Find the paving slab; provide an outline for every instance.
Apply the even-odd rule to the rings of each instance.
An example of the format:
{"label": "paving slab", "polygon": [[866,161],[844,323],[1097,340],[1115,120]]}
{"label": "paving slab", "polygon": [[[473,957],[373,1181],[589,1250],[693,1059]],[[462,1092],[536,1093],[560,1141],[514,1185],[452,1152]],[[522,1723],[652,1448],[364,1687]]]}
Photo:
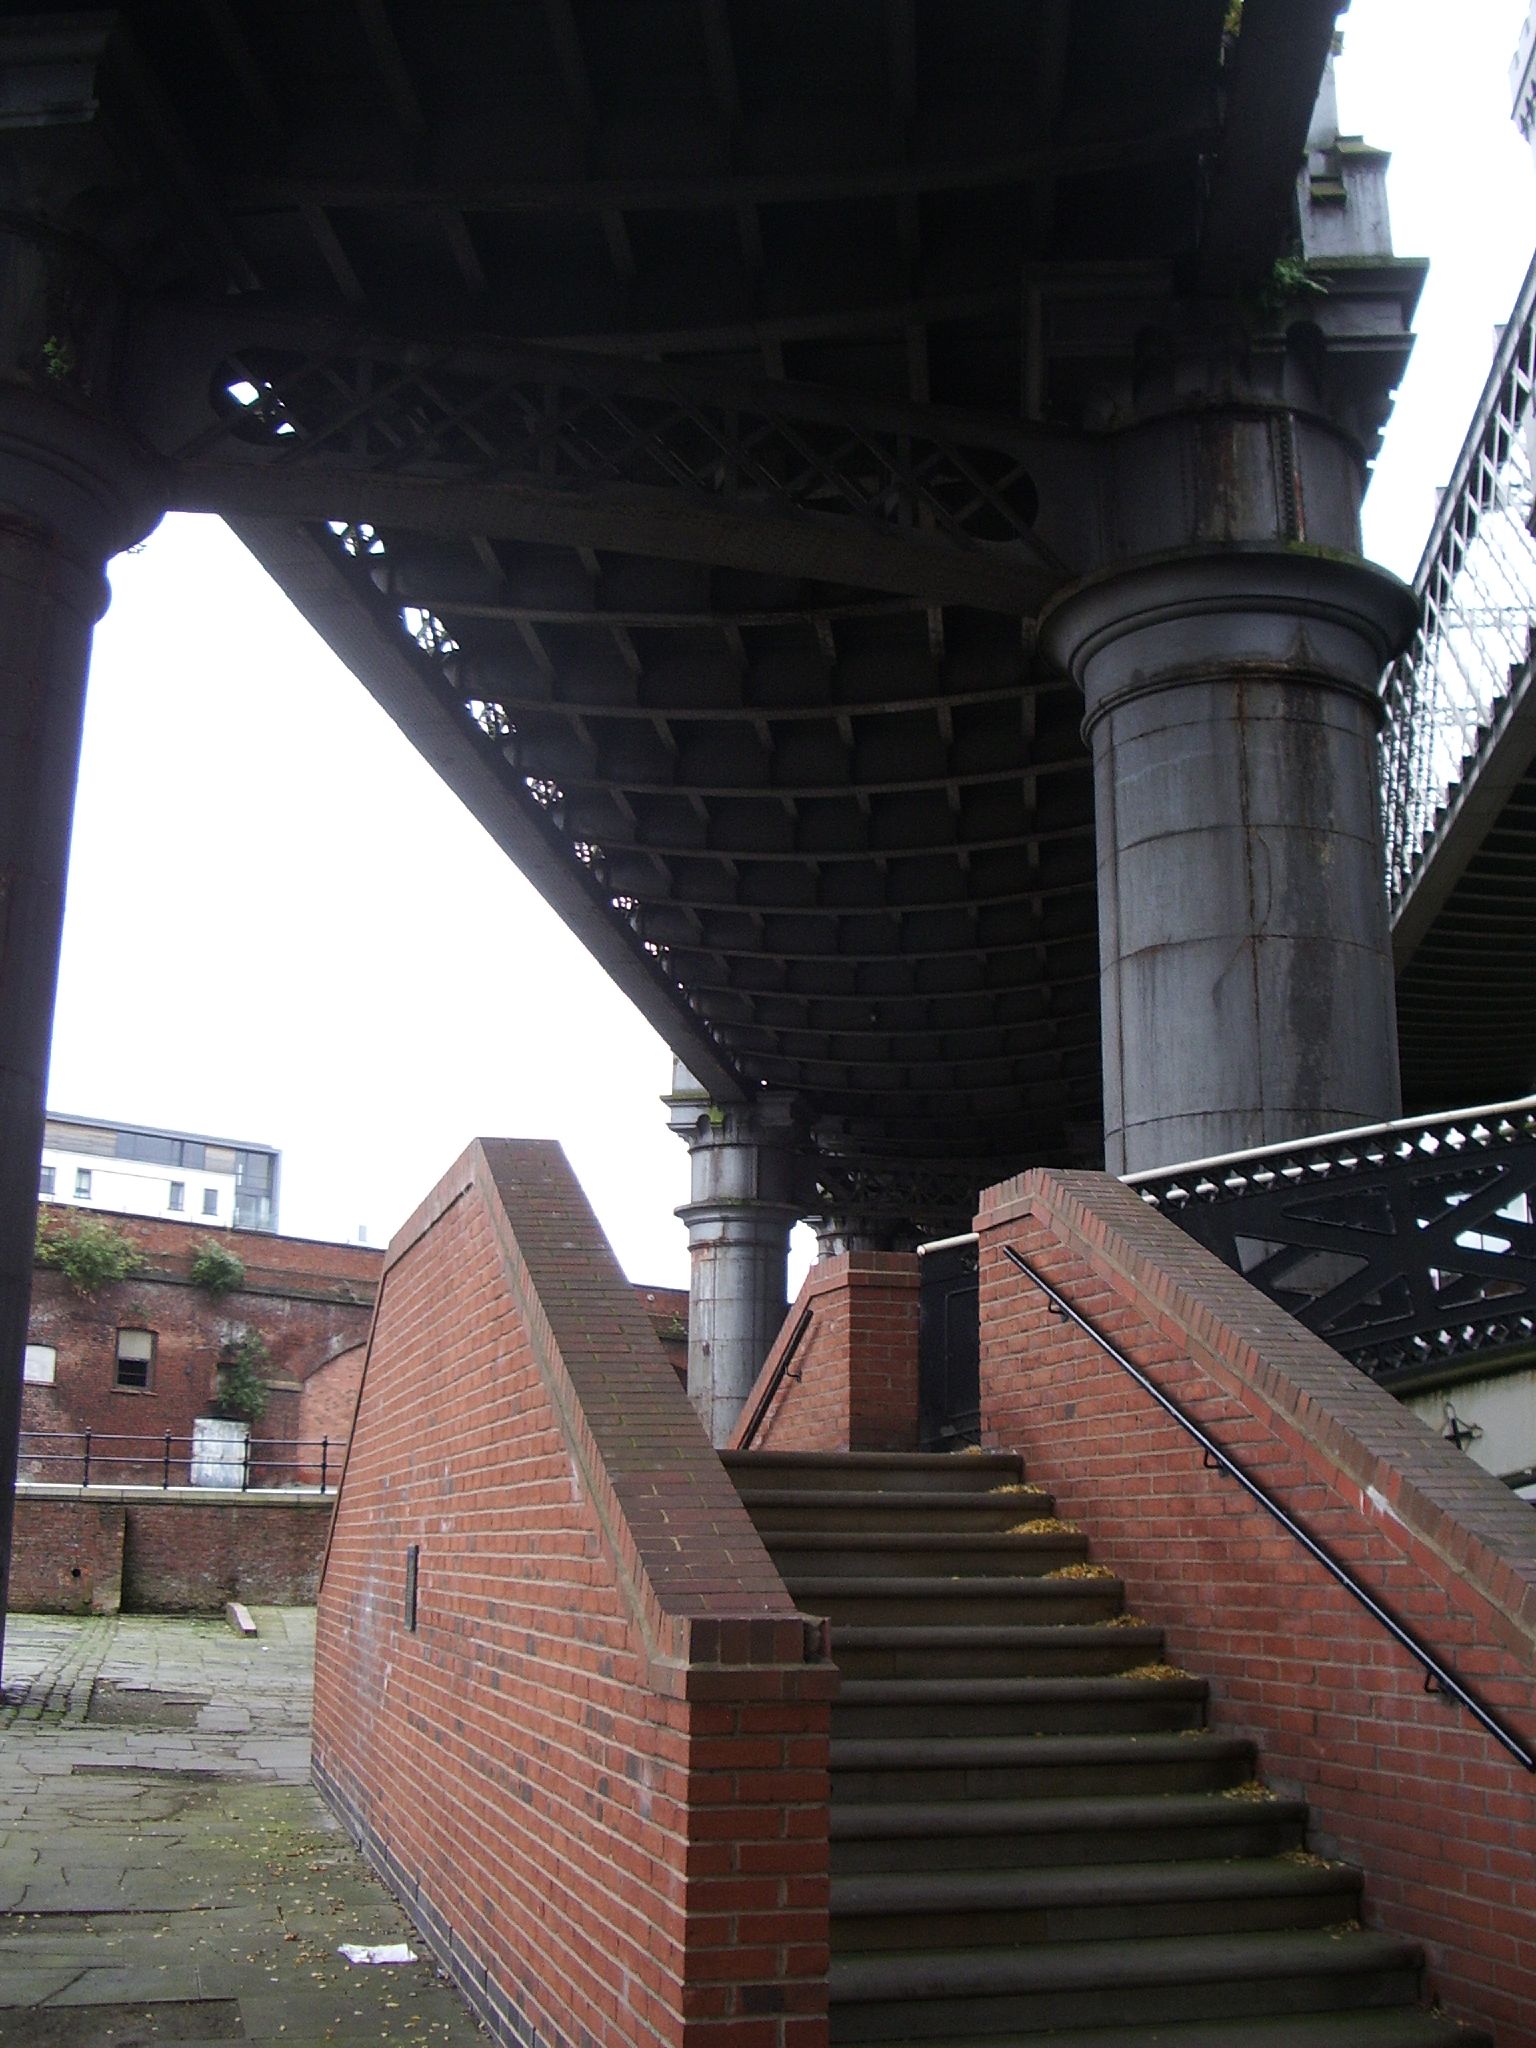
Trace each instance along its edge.
{"label": "paving slab", "polygon": [[[369,1871],[308,1781],[313,1611],[254,1609],[257,1637],[240,1639],[222,1621],[142,1616],[9,1618],[0,1723],[0,2048],[142,2048],[247,2041],[288,2048],[367,2043],[484,2044],[485,2033],[432,1962],[403,1911]],[[341,1943],[407,1942],[422,1960],[407,1965],[351,1966],[338,1952]]]}

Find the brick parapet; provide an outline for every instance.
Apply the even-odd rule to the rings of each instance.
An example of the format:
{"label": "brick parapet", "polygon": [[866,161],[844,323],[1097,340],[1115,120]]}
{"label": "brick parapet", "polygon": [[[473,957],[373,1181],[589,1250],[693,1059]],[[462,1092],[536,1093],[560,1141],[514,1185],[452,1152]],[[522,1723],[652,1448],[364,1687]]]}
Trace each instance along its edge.
{"label": "brick parapet", "polygon": [[1059,1316],[1002,1253],[1009,1243],[1530,1743],[1534,1742],[1536,1523],[1530,1509],[1118,1182],[1095,1175],[1033,1171],[986,1193],[980,1216],[982,1422],[987,1443],[1025,1452],[1031,1477],[1053,1488],[1062,1515],[1084,1522],[1098,1556],[1126,1580],[1128,1601],[1167,1629],[1169,1657],[1211,1679],[1217,1721],[1255,1735],[1268,1780],[1311,1799],[1317,1845],[1365,1867],[1369,1917],[1426,1942],[1436,1991],[1457,2012],[1495,2025],[1502,2048],[1536,2045],[1536,1917],[1512,1881],[1536,1853],[1533,1779],[1453,1700],[1425,1694],[1421,1669],[1258,1505],[1249,1500],[1093,1341]]}
{"label": "brick parapet", "polygon": [[730,1447],[743,1448],[763,1400],[769,1403],[749,1446],[760,1450],[914,1450],[918,1441],[918,1386],[919,1260],[912,1254],[860,1251],[820,1260],[811,1268],[743,1408]]}
{"label": "brick parapet", "polygon": [[[315,1717],[317,1777],[497,2038],[748,2048],[820,2048],[826,2029],[827,1716],[836,1674],[822,1656],[822,1631],[796,1612],[555,1146],[485,1142],[471,1149],[394,1240],[386,1267],[322,1592]],[[417,1627],[405,1626],[406,1550],[417,1544]]]}

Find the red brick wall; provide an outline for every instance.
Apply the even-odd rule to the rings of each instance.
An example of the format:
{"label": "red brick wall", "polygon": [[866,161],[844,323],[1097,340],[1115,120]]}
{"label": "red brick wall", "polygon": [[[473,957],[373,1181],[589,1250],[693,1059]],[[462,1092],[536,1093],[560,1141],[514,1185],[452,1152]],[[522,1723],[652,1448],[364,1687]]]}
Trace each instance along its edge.
{"label": "red brick wall", "polygon": [[[796,1613],[556,1146],[485,1141],[470,1150],[391,1246],[321,1594],[314,1731],[317,1779],[498,2038],[691,2048],[820,2048],[826,2039],[827,1713],[834,1678],[817,1629]],[[405,1626],[407,1546],[420,1546],[416,1628]]]}
{"label": "red brick wall", "polygon": [[137,1499],[75,1491],[56,1497],[22,1489],[17,1496],[10,1606],[18,1612],[154,1612],[185,1613],[218,1612],[232,1599],[263,1605],[302,1605],[314,1602],[331,1510],[331,1500],[285,1500],[257,1493],[233,1500],[181,1495]]}
{"label": "red brick wall", "polygon": [[261,1605],[307,1605],[315,1602],[332,1508],[332,1497],[282,1501],[254,1493],[241,1500],[208,1501],[188,1498],[128,1503],[125,1529],[122,1605],[129,1612],[219,1612],[230,1599]]}
{"label": "red brick wall", "polygon": [[[104,1482],[159,1481],[161,1470],[127,1463],[129,1457],[160,1456],[155,1447],[110,1441],[117,1436],[174,1436],[173,1479],[188,1477],[187,1447],[195,1417],[208,1413],[220,1347],[249,1328],[259,1331],[269,1346],[274,1393],[255,1435],[263,1440],[300,1437],[302,1382],[337,1353],[365,1339],[382,1251],[113,1214],[106,1219],[140,1246],[147,1260],[143,1273],[85,1298],[74,1293],[61,1273],[40,1267],[34,1272],[28,1342],[53,1345],[58,1353],[55,1385],[24,1387],[23,1433],[93,1431],[93,1475]],[[247,1267],[244,1286],[216,1299],[189,1284],[187,1272],[201,1244],[210,1237],[233,1252]],[[117,1330],[122,1327],[151,1329],[156,1334],[156,1355],[150,1389],[138,1392],[115,1387]],[[72,1443],[46,1443],[24,1433],[22,1476],[55,1483],[76,1478],[75,1470],[42,1453],[74,1452]],[[297,1476],[293,1451],[274,1450],[252,1477],[263,1484],[287,1484]],[[66,1221],[76,1212],[54,1207]]]}
{"label": "red brick wall", "polygon": [[[324,1362],[304,1379],[294,1434],[311,1446],[301,1457],[298,1477],[305,1483],[320,1482],[318,1442],[328,1440],[328,1458],[343,1453],[351,1429],[367,1346],[362,1342]],[[663,1352],[680,1381],[686,1385],[688,1293],[686,1289],[651,1288],[637,1283],[633,1291],[658,1337]],[[334,1481],[336,1467],[330,1467],[329,1478]]]}
{"label": "red brick wall", "polygon": [[125,1511],[121,1500],[84,1498],[40,1499],[21,1492],[16,1503],[8,1599],[12,1612],[117,1613],[121,1598]]}
{"label": "red brick wall", "polygon": [[319,1484],[321,1476],[319,1443],[326,1440],[326,1483],[335,1486],[351,1430],[366,1353],[366,1343],[359,1342],[324,1363],[305,1379],[299,1401],[297,1435],[309,1447],[301,1454],[299,1476],[303,1483]]}
{"label": "red brick wall", "polygon": [[854,1252],[819,1261],[811,1269],[743,1409],[731,1447],[742,1447],[758,1406],[789,1352],[788,1364],[765,1417],[751,1441],[757,1450],[914,1451],[918,1442],[919,1260],[912,1254]]}
{"label": "red brick wall", "polygon": [[1199,1449],[1092,1341],[1056,1315],[1001,1249],[1011,1243],[1318,1538],[1536,1747],[1536,1515],[1515,1497],[1124,1187],[1101,1176],[1037,1171],[986,1193],[981,1214],[982,1407],[986,1443],[1023,1451],[1031,1476],[1054,1489],[1061,1515],[1083,1521],[1099,1557],[1125,1578],[1131,1605],[1167,1627],[1170,1658],[1213,1680],[1215,1720],[1259,1739],[1266,1781],[1311,1799],[1315,1846],[1364,1867],[1368,1918],[1426,1943],[1435,1992],[1454,2013],[1494,2026],[1501,2048],[1536,2045],[1536,1800],[1531,1777],[1454,1701],[1424,1693],[1422,1669],[1227,1475],[1204,1467]]}

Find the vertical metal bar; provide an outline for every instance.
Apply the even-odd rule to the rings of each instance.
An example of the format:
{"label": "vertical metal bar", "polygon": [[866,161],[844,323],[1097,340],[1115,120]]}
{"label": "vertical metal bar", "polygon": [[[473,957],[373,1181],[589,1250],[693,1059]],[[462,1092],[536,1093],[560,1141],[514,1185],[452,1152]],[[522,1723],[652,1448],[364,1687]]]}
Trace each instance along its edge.
{"label": "vertical metal bar", "polygon": [[328,1451],[328,1437],[323,1436],[321,1440],[321,1461],[320,1490],[323,1494],[327,1491]]}
{"label": "vertical metal bar", "polygon": [[170,1477],[170,1467],[172,1440],[171,1432],[167,1430],[164,1436],[162,1471],[162,1490],[168,1490]]}
{"label": "vertical metal bar", "polygon": [[90,1472],[92,1437],[92,1431],[88,1428],[84,1433],[82,1476],[81,1483],[83,1487],[88,1487],[90,1480]]}
{"label": "vertical metal bar", "polygon": [[241,1483],[241,1492],[249,1490],[252,1439],[248,1433],[244,1441],[242,1478]]}

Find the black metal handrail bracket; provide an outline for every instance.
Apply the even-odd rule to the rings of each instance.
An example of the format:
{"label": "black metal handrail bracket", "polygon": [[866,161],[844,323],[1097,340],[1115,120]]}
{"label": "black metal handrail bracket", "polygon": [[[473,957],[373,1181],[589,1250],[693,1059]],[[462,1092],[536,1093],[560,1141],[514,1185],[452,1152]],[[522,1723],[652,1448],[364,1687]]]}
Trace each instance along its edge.
{"label": "black metal handrail bracket", "polygon": [[743,1450],[750,1448],[789,1372],[789,1367],[814,1317],[814,1304],[807,1304],[797,1321],[773,1374],[754,1406],[745,1429],[736,1448]]}
{"label": "black metal handrail bracket", "polygon": [[1536,1754],[1464,1683],[1344,1565],[1211,1438],[1206,1431],[1032,1267],[1012,1246],[1003,1246],[1004,1255],[1048,1300],[1054,1309],[1082,1331],[1200,1446],[1207,1462],[1229,1475],[1424,1668],[1426,1690],[1440,1689],[1452,1696],[1529,1772],[1536,1773]]}

